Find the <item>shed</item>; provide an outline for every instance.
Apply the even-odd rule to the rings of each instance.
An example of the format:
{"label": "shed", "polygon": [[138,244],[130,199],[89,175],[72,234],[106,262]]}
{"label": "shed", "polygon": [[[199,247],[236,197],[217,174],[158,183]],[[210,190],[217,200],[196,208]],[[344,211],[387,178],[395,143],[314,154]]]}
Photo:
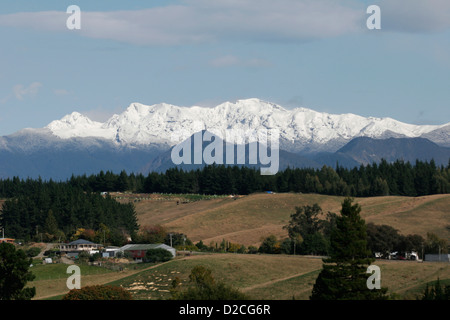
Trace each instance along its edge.
{"label": "shed", "polygon": [[124,252],[130,252],[133,258],[136,259],[140,259],[144,258],[147,251],[147,250],[154,249],[164,249],[170,252],[174,258],[176,255],[176,249],[172,247],[165,244],[127,244],[119,249],[119,251]]}
{"label": "shed", "polygon": [[450,262],[450,254],[425,254],[425,261],[438,262]]}
{"label": "shed", "polygon": [[105,247],[103,252],[102,253],[102,257],[108,258],[109,257],[115,257],[117,253],[120,249],[119,247],[111,246],[107,246],[109,247]]}

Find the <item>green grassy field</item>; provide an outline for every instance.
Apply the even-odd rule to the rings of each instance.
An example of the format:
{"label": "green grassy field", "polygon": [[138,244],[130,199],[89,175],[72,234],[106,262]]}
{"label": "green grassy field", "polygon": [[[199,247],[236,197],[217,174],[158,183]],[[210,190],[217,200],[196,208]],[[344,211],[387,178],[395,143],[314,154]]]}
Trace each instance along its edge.
{"label": "green grassy field", "polygon": [[[61,263],[57,263],[55,264],[43,264],[35,265],[29,269],[35,275],[35,279],[27,284],[27,286],[36,288],[36,295],[33,299],[45,299],[57,296],[61,296],[69,291],[66,284],[67,279],[71,274],[66,273],[69,265]],[[104,284],[139,272],[144,269],[153,266],[153,264],[131,264],[127,266],[121,271],[113,271],[109,269],[101,267],[80,264],[81,282],[81,286],[100,284]]]}
{"label": "green grassy field", "polygon": [[[30,269],[35,276],[35,281],[48,280],[67,279],[68,276],[67,271],[68,265],[60,263],[55,264],[41,264],[32,266]],[[81,274],[88,276],[89,275],[97,275],[114,272],[108,269],[99,267],[98,266],[80,265]]]}

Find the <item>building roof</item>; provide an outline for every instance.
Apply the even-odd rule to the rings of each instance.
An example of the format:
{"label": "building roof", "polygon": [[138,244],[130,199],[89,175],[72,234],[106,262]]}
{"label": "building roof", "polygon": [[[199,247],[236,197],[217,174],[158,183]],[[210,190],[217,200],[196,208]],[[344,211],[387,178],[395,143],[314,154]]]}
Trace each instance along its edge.
{"label": "building roof", "polygon": [[72,242],[68,243],[68,245],[76,245],[85,244],[96,245],[96,244],[90,241],[83,239],[79,239],[77,240],[76,240]]}
{"label": "building roof", "polygon": [[145,250],[162,248],[163,249],[175,249],[165,244],[128,244],[120,248],[120,251],[135,250]]}

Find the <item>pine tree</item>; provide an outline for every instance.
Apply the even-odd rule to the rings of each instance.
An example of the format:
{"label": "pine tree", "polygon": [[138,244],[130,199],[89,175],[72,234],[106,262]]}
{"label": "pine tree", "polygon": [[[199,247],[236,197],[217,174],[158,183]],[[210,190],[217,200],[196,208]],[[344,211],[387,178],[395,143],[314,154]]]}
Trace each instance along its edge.
{"label": "pine tree", "polygon": [[7,243],[0,243],[0,300],[29,300],[35,295],[36,291],[35,287],[26,287],[27,282],[34,280],[35,276],[29,269],[32,259],[27,257],[25,252],[21,249],[17,250],[14,245]]}
{"label": "pine tree", "polygon": [[47,216],[44,227],[44,231],[51,235],[56,235],[58,232],[58,225],[57,221],[54,216],[53,211],[50,209]]}
{"label": "pine tree", "polygon": [[369,276],[366,272],[368,267],[375,259],[370,257],[371,253],[367,248],[367,239],[365,222],[360,216],[361,207],[357,204],[352,204],[353,200],[347,197],[342,204],[341,216],[336,219],[336,228],[332,231],[331,238],[331,250],[330,257],[323,260],[324,262],[323,269],[316,280],[311,296],[311,300],[371,300],[386,299],[386,288],[369,290],[366,283]]}

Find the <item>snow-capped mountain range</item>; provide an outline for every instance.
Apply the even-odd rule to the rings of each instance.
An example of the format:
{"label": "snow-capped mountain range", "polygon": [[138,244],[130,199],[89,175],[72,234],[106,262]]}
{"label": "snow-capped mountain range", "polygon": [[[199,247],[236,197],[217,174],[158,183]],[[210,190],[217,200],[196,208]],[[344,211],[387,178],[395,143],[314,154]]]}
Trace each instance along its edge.
{"label": "snow-capped mountain range", "polygon": [[[334,115],[304,108],[288,109],[276,104],[256,99],[248,99],[222,103],[214,108],[198,107],[181,107],[163,103],[150,106],[132,102],[122,113],[114,115],[105,122],[94,121],[78,112],[74,112],[50,123],[44,128],[27,128],[7,136],[0,137],[0,178],[16,176],[65,179],[74,174],[97,173],[101,170],[136,172],[162,171],[174,165],[170,160],[170,151],[173,146],[198,132],[210,131],[222,138],[225,130],[238,130],[242,132],[256,132],[263,129],[278,129],[280,136],[280,171],[285,167],[312,167],[319,168],[325,164],[333,166],[338,163],[349,167],[382,159],[393,161],[400,158],[408,161],[436,159],[439,164],[447,165],[450,154],[450,123],[439,125],[415,125],[403,123],[390,118],[363,117],[353,114]],[[242,141],[243,145],[252,141]]]}
{"label": "snow-capped mountain range", "polygon": [[47,127],[56,136],[63,139],[90,137],[103,138],[121,145],[144,146],[154,144],[166,144],[171,147],[180,141],[180,136],[187,137],[201,130],[208,130],[219,135],[227,129],[249,130],[270,129],[278,129],[282,140],[282,147],[286,150],[296,152],[314,152],[325,151],[334,152],[354,138],[359,137],[384,138],[393,137],[406,137],[411,138],[427,136],[431,140],[439,144],[449,144],[450,123],[442,125],[415,125],[403,123],[390,118],[384,118],[364,117],[353,114],[335,115],[304,108],[286,109],[279,105],[257,99],[247,99],[234,102],[226,102],[212,108],[194,106],[190,107],[181,107],[163,103],[149,106],[138,103],[132,103],[123,113],[114,115],[104,123],[93,121],[78,112],[74,112],[58,120],[51,122]]}

